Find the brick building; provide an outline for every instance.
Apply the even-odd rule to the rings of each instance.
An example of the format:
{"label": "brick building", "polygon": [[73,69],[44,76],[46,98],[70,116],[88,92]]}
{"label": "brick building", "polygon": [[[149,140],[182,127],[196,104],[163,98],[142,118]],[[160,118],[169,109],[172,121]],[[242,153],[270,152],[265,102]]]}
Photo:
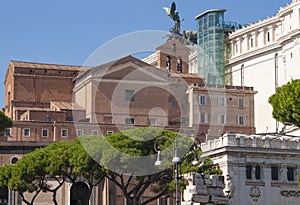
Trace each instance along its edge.
{"label": "brick building", "polygon": [[14,120],[14,127],[7,131],[8,141],[56,141],[73,140],[77,135],[90,134],[98,135],[115,132],[128,127],[153,126],[169,129],[200,137],[201,142],[210,136],[220,135],[227,132],[231,132],[251,134],[255,132],[254,121],[254,92],[252,87],[210,85],[206,87],[205,80],[195,73],[188,73],[188,55],[191,49],[174,39],[157,48],[157,52],[147,58],[144,62],[133,57],[129,56],[92,68],[62,65],[34,63],[11,61],[8,68],[5,80],[5,104],[4,113]]}
{"label": "brick building", "polygon": [[186,104],[188,105],[188,117],[187,121],[189,127],[194,127],[196,134],[201,141],[214,138],[228,132],[239,133],[255,133],[254,112],[254,96],[257,92],[253,90],[253,87],[239,86],[232,86],[213,84],[206,84],[206,79],[196,73],[191,73],[193,69],[189,69],[189,66],[193,66],[190,57],[191,55],[195,55],[195,50],[194,46],[187,46],[180,42],[179,40],[173,39],[162,45],[157,48],[155,53],[142,60],[161,69],[179,76],[186,82],[187,86],[185,99],[187,100]]}
{"label": "brick building", "polygon": [[[6,131],[4,140],[13,143],[17,142],[26,143],[50,143],[56,141],[70,141],[81,135],[100,135],[137,127],[154,126],[190,135],[198,136],[202,142],[208,138],[227,132],[239,132],[251,134],[255,132],[253,115],[254,109],[253,104],[254,92],[252,88],[246,87],[221,87],[217,85],[207,87],[203,78],[197,74],[188,73],[188,58],[189,48],[185,46],[176,40],[172,40],[158,47],[158,55],[154,55],[154,61],[150,64],[130,56],[127,56],[105,64],[91,68],[87,67],[47,64],[11,61],[8,68],[5,80],[5,102],[4,113],[13,119],[14,126]],[[124,204],[123,195],[114,187],[106,182],[93,192],[92,200],[94,204]],[[72,194],[72,187],[66,185],[62,193],[61,204],[68,204]],[[161,204],[172,203],[172,199],[159,199]],[[48,195],[42,195],[38,201],[45,199]],[[2,165],[10,162],[2,161]]]}

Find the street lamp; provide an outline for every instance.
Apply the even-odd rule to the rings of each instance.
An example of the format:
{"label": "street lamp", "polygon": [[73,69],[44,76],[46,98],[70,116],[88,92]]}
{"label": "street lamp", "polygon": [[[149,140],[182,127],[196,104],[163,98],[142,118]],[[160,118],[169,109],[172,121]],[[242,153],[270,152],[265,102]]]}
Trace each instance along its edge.
{"label": "street lamp", "polygon": [[[175,171],[174,169],[175,175],[175,186],[176,192],[175,190],[176,205],[179,205],[179,194],[178,181],[179,177],[178,170],[178,165],[181,161],[181,159],[178,155],[178,146],[177,141],[178,135],[176,135],[175,139],[175,143],[173,147],[173,150],[169,150],[172,154],[173,155],[172,162],[175,166]],[[157,152],[157,159],[155,163],[155,166],[159,166],[163,165],[163,163],[161,159],[161,151],[157,149],[157,147],[156,145],[159,139],[165,138],[170,141],[172,141],[172,139],[166,136],[162,136],[158,138],[157,138],[154,144],[154,148]],[[192,148],[194,152],[194,161],[193,159],[192,165],[196,165],[200,163],[199,162],[197,158],[196,147],[198,146],[194,143],[192,147]],[[197,138],[193,138],[196,139],[199,141]]]}

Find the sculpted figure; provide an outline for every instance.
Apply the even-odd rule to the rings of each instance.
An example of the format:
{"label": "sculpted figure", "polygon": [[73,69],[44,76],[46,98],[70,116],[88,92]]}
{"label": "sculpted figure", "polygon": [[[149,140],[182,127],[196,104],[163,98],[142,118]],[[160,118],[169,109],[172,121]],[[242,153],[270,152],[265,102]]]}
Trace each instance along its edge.
{"label": "sculpted figure", "polygon": [[180,17],[178,11],[176,11],[176,6],[175,2],[172,2],[171,8],[164,7],[163,9],[165,10],[168,16],[172,19],[173,19],[174,23],[174,27],[170,29],[170,32],[176,34],[180,34],[180,26],[181,22]]}

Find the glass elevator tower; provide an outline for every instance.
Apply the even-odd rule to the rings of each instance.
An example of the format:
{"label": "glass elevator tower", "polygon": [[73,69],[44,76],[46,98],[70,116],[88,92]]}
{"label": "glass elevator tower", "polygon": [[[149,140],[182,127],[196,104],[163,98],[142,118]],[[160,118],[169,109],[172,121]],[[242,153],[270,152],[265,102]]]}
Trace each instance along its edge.
{"label": "glass elevator tower", "polygon": [[206,11],[195,18],[197,22],[197,32],[198,56],[197,60],[198,64],[197,66],[197,70],[200,75],[205,78],[206,84],[217,84],[224,85],[224,75],[225,71],[224,64],[224,36],[225,32],[224,13],[227,10],[221,9],[215,9]]}

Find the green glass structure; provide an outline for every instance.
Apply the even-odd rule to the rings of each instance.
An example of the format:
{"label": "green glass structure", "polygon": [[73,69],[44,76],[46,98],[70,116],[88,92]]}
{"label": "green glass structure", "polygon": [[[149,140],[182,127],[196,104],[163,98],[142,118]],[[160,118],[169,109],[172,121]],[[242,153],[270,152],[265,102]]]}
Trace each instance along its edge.
{"label": "green glass structure", "polygon": [[198,62],[197,68],[198,72],[201,76],[205,78],[207,84],[219,84],[224,85],[224,74],[225,70],[224,65],[224,36],[225,32],[224,13],[227,10],[221,9],[217,9],[213,10],[209,10],[199,15],[195,18],[197,22],[197,30],[198,58],[197,62]]}

